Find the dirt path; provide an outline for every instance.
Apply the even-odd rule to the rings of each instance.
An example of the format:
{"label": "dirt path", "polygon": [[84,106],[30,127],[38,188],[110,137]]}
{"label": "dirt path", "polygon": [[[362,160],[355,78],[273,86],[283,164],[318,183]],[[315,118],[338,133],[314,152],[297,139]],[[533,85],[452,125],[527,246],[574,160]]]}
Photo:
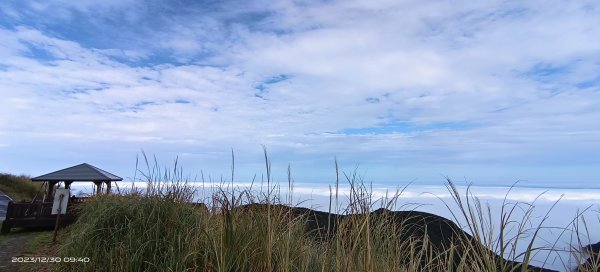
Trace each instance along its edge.
{"label": "dirt path", "polygon": [[10,234],[6,236],[0,238],[0,271],[17,271],[19,263],[13,263],[11,258],[21,256],[26,244],[31,240],[35,233],[19,233],[17,234]]}

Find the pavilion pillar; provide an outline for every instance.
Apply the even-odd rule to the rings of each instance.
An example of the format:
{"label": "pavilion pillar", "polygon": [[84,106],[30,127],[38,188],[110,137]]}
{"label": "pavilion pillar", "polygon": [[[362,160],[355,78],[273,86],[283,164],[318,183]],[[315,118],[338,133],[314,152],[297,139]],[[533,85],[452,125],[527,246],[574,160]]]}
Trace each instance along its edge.
{"label": "pavilion pillar", "polygon": [[55,185],[59,182],[55,181],[48,181],[48,185],[47,198],[49,200],[53,199],[54,189]]}
{"label": "pavilion pillar", "polygon": [[94,183],[96,186],[96,190],[95,194],[98,195],[100,194],[101,190],[101,188],[102,182],[94,182]]}
{"label": "pavilion pillar", "polygon": [[106,181],[106,186],[107,184],[106,190],[106,194],[110,194],[111,192],[111,181]]}
{"label": "pavilion pillar", "polygon": [[65,182],[65,187],[66,189],[70,189],[70,188],[72,181],[67,181],[69,182]]}

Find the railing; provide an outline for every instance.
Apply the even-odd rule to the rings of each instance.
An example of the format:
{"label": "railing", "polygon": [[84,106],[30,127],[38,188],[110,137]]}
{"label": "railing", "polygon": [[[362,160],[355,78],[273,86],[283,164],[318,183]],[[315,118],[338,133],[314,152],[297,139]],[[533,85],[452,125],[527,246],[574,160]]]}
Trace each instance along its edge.
{"label": "railing", "polygon": [[[16,227],[29,228],[33,227],[38,228],[45,228],[55,226],[56,215],[52,215],[52,210],[53,202],[35,202],[31,203],[23,202],[17,202],[9,201],[7,208],[5,220],[2,223],[0,233],[4,234],[9,233],[11,229]],[[77,199],[77,201],[70,201],[65,215],[61,216],[60,224],[64,226],[73,222],[77,219],[80,205],[78,205],[86,200],[84,199]]]}
{"label": "railing", "polygon": [[[41,217],[55,217],[51,214],[52,212],[53,202],[35,202],[31,203],[23,202],[17,202],[9,201],[7,208],[6,215],[6,220],[14,219],[31,218],[39,219]],[[87,200],[91,198],[88,197],[79,197],[75,198],[69,198],[69,204],[67,207],[67,214],[73,215],[77,215],[77,210],[74,208],[79,204],[83,203]]]}
{"label": "railing", "polygon": [[10,201],[7,207],[6,218],[7,220],[11,219],[24,218],[36,218],[52,216],[51,214],[52,204],[54,203],[49,202],[41,203],[43,202],[25,203],[17,203]]}

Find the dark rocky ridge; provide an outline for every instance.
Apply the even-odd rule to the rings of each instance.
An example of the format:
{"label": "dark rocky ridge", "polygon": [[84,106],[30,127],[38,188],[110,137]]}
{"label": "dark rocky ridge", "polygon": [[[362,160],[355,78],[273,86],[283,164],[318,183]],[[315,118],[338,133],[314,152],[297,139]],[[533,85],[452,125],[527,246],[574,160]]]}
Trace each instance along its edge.
{"label": "dark rocky ridge", "polygon": [[[385,224],[396,231],[397,236],[402,242],[406,239],[414,239],[411,241],[421,241],[426,234],[429,240],[429,245],[434,256],[439,256],[447,253],[450,247],[454,246],[454,264],[457,266],[463,256],[464,252],[476,252],[494,259],[498,266],[496,271],[520,271],[523,265],[522,263],[506,260],[487,248],[449,219],[429,213],[416,211],[392,211],[385,209],[379,209],[368,214],[371,228],[378,224]],[[318,211],[300,207],[290,207],[283,205],[270,205],[272,210],[291,214],[291,218],[306,217],[305,231],[317,240],[325,242],[346,229],[352,224],[359,222],[363,222],[365,214],[342,215]],[[240,211],[245,211],[267,209],[267,204],[249,204],[236,208]],[[529,265],[527,271],[542,271],[546,272],[555,271]],[[451,271],[459,271],[457,267],[453,267]],[[422,259],[420,264],[425,264],[426,260]]]}
{"label": "dark rocky ridge", "polygon": [[[594,268],[594,266],[598,267],[598,265],[600,262],[600,242],[596,243],[587,245],[582,248],[582,251],[586,252],[590,255],[585,262],[581,265],[580,270],[581,271],[585,270],[589,271]],[[600,268],[597,268],[599,269],[595,270],[600,272]]]}

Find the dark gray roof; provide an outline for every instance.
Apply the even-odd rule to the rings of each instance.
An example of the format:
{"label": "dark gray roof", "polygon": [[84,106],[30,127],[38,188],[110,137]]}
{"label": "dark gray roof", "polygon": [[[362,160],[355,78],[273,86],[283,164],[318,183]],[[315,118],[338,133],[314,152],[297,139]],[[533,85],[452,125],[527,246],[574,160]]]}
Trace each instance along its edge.
{"label": "dark gray roof", "polygon": [[30,179],[33,181],[121,181],[122,178],[108,172],[86,163],[82,163],[84,164],[77,165],[40,176]]}

